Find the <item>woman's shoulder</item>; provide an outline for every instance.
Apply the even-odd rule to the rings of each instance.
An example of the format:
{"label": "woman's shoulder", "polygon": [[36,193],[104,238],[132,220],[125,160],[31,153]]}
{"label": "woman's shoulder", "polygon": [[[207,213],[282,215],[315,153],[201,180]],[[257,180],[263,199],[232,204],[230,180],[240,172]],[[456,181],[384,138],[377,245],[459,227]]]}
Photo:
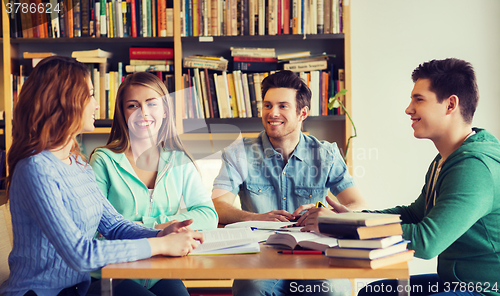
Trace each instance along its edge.
{"label": "woman's shoulder", "polygon": [[124,153],[117,153],[113,151],[110,149],[103,147],[99,147],[94,150],[92,154],[90,159],[90,163],[92,164],[98,159],[102,160],[103,161],[112,161],[110,160],[119,161],[124,155]]}

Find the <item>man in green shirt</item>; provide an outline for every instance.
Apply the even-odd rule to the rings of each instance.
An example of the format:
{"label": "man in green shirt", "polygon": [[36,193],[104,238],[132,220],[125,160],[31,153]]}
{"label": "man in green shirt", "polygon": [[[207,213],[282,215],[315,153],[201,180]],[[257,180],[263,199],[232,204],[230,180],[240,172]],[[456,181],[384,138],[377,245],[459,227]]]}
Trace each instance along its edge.
{"label": "man in green shirt", "polygon": [[[418,292],[412,289],[412,295],[426,295],[438,293],[469,295],[500,295],[500,142],[486,130],[470,126],[479,99],[474,71],[470,63],[451,58],[443,60],[433,60],[422,64],[413,71],[412,78],[414,86],[411,96],[411,102],[405,111],[410,117],[415,138],[430,139],[435,145],[439,153],[432,162],[426,175],[424,186],[420,195],[411,205],[382,210],[377,212],[401,214],[404,239],[412,241],[407,248],[415,250],[415,257],[428,259],[438,256],[437,274],[412,276],[410,280],[411,285],[418,288]],[[384,281],[384,291],[381,291],[382,282],[369,283],[358,295],[371,294],[375,291],[397,293],[396,282]],[[318,229],[316,216],[332,212],[325,208],[307,212],[309,216],[306,220],[306,230]],[[344,212],[348,209],[332,200],[328,200],[336,212]]]}

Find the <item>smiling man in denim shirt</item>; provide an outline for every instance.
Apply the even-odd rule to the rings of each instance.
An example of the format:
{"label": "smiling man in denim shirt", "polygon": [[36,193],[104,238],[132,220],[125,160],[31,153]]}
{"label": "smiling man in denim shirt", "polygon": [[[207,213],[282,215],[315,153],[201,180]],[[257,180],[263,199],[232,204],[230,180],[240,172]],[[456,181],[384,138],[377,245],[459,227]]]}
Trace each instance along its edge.
{"label": "smiling man in denim shirt", "polygon": [[[262,83],[262,91],[263,103],[262,120],[265,130],[256,138],[245,138],[225,149],[222,158],[223,163],[219,174],[215,180],[212,196],[221,223],[226,224],[242,221],[254,220],[269,221],[288,221],[298,218],[297,222],[301,224],[317,201],[324,202],[329,189],[336,196],[340,203],[353,210],[358,210],[368,208],[348,171],[336,144],[318,140],[312,136],[305,135],[301,132],[302,124],[309,114],[311,92],[305,82],[294,73],[289,71],[281,71],[267,77]],[[238,296],[245,295],[282,295],[292,292],[292,284],[305,285],[307,292],[307,285],[320,285],[325,288],[318,293],[306,293],[302,295],[350,295],[349,282],[345,280],[328,281],[328,285],[324,285],[324,281],[262,280],[235,280],[233,287],[233,294]],[[237,193],[240,197],[242,210],[232,206]],[[337,289],[331,289],[334,285]]]}

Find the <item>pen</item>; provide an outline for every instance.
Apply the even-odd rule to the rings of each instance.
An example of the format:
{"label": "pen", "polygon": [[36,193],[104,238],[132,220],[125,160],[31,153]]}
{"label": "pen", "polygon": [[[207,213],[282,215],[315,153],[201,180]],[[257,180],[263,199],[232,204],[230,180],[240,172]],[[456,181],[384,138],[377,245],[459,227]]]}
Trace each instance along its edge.
{"label": "pen", "polygon": [[320,201],[319,200],[316,204],[315,208],[325,207],[326,209],[326,206]]}
{"label": "pen", "polygon": [[322,251],[312,250],[284,250],[282,251],[278,251],[278,253],[283,254],[310,254],[308,255],[317,254],[323,254],[323,252]]}
{"label": "pen", "polygon": [[263,228],[255,227],[250,227],[252,231],[253,230],[262,230],[273,231],[286,232],[290,232],[290,230],[278,229]]}

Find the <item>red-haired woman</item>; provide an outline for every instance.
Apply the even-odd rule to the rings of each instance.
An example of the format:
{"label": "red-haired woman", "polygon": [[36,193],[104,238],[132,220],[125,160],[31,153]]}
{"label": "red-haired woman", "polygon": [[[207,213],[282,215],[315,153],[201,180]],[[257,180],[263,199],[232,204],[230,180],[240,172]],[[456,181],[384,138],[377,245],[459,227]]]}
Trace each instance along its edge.
{"label": "red-haired woman", "polygon": [[[155,255],[184,256],[197,246],[196,240],[203,240],[202,235],[191,230],[188,226],[193,220],[175,223],[161,231],[144,227],[124,219],[109,203],[97,186],[93,172],[80,153],[75,138],[77,134],[94,130],[94,112],[99,108],[93,96],[93,88],[87,67],[71,58],[55,56],[40,61],[24,84],[13,114],[13,142],[7,157],[9,168],[7,180],[7,191],[11,209],[14,239],[13,249],[9,257],[10,277],[0,288],[0,295],[85,295],[90,284],[90,272],[110,263],[123,262],[147,258]],[[92,238],[97,230],[104,235],[108,241],[97,241]],[[130,295],[135,294],[132,289],[125,291]]]}

